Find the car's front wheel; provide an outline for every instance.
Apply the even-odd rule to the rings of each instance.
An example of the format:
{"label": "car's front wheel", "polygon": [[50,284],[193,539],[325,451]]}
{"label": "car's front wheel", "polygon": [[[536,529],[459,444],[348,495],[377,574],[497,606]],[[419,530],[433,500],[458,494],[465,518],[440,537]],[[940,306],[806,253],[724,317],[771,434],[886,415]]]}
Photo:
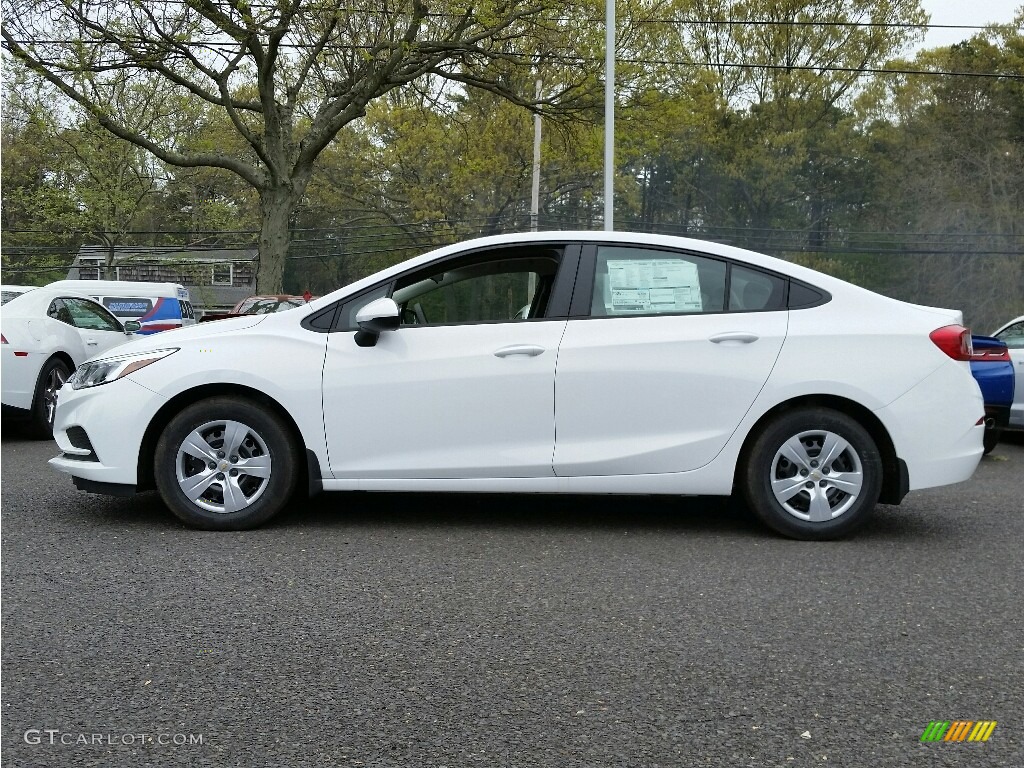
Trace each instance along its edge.
{"label": "car's front wheel", "polygon": [[156,446],[154,472],[157,487],[165,503],[177,517],[190,526],[211,530],[241,530],[255,527],[267,521],[286,505],[296,487],[298,463],[295,442],[286,424],[273,412],[248,400],[225,397],[215,397],[190,405],[174,417],[164,430]]}
{"label": "car's front wheel", "polygon": [[741,472],[741,489],[747,503],[762,521],[779,533],[796,539],[823,540],[840,537],[863,525],[871,515],[881,492],[882,465],[879,451],[872,437],[857,421],[840,412],[822,408],[808,408],[784,414],[767,424],[755,441]]}

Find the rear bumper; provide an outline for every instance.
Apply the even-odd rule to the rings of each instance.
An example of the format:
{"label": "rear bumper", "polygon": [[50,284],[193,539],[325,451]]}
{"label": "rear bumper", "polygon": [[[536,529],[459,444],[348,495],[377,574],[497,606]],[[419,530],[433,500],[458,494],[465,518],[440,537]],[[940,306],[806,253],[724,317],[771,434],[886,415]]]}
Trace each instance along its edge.
{"label": "rear bumper", "polygon": [[988,430],[1002,430],[1007,428],[1010,422],[1011,410],[1010,405],[997,405],[985,404],[985,428]]}
{"label": "rear bumper", "polygon": [[967,366],[951,362],[942,366],[897,400],[876,412],[892,438],[897,456],[907,464],[909,491],[952,484],[967,480],[972,476],[983,456],[983,445],[985,408],[981,393]]}
{"label": "rear bumper", "polygon": [[1024,402],[1019,403],[1015,403],[1011,408],[1009,419],[1008,428],[1013,429],[1024,429]]}

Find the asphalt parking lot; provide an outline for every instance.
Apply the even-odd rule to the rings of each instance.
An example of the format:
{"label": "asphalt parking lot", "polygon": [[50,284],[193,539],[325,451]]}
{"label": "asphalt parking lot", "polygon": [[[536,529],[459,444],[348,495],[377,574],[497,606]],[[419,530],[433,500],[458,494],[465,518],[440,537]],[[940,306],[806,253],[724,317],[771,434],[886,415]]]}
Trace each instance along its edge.
{"label": "asphalt parking lot", "polygon": [[[901,507],[880,507],[870,526],[848,542],[804,543],[780,539],[728,504],[706,500],[338,494],[296,505],[266,529],[243,533],[203,533],[182,528],[152,494],[125,500],[83,494],[46,466],[55,444],[27,441],[5,430],[2,447],[3,764],[13,766],[810,766],[1021,766],[1024,762],[1024,635],[1021,543],[1024,539],[1024,440],[998,446],[969,483],[910,495]],[[998,721],[987,743],[920,742],[925,726],[936,720]]]}

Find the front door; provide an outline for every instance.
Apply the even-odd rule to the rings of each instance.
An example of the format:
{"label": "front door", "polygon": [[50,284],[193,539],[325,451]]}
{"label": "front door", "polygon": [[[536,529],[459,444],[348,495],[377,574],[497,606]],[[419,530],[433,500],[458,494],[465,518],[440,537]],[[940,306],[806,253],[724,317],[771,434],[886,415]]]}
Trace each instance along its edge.
{"label": "front door", "polygon": [[374,346],[357,346],[351,320],[357,307],[343,308],[342,328],[330,334],[323,379],[324,418],[331,471],[335,478],[486,478],[551,476],[554,444],[554,375],[558,347],[566,324],[565,317],[548,318],[548,296],[561,260],[561,249],[520,247],[513,252],[486,252],[428,267],[366,294],[366,301],[389,293],[402,310],[402,324],[397,330],[381,332]]}

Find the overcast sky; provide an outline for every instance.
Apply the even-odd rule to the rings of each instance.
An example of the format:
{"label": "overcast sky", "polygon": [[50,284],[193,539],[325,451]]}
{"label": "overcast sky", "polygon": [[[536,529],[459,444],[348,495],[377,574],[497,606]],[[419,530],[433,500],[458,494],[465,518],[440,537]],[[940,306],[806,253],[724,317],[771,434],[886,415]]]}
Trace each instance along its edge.
{"label": "overcast sky", "polygon": [[[1021,7],[1023,0],[920,0],[924,10],[931,15],[930,24],[983,26],[990,23],[1008,23],[1013,20],[1017,9]],[[930,48],[954,44],[975,35],[976,30],[964,29],[930,29],[922,47]]]}

